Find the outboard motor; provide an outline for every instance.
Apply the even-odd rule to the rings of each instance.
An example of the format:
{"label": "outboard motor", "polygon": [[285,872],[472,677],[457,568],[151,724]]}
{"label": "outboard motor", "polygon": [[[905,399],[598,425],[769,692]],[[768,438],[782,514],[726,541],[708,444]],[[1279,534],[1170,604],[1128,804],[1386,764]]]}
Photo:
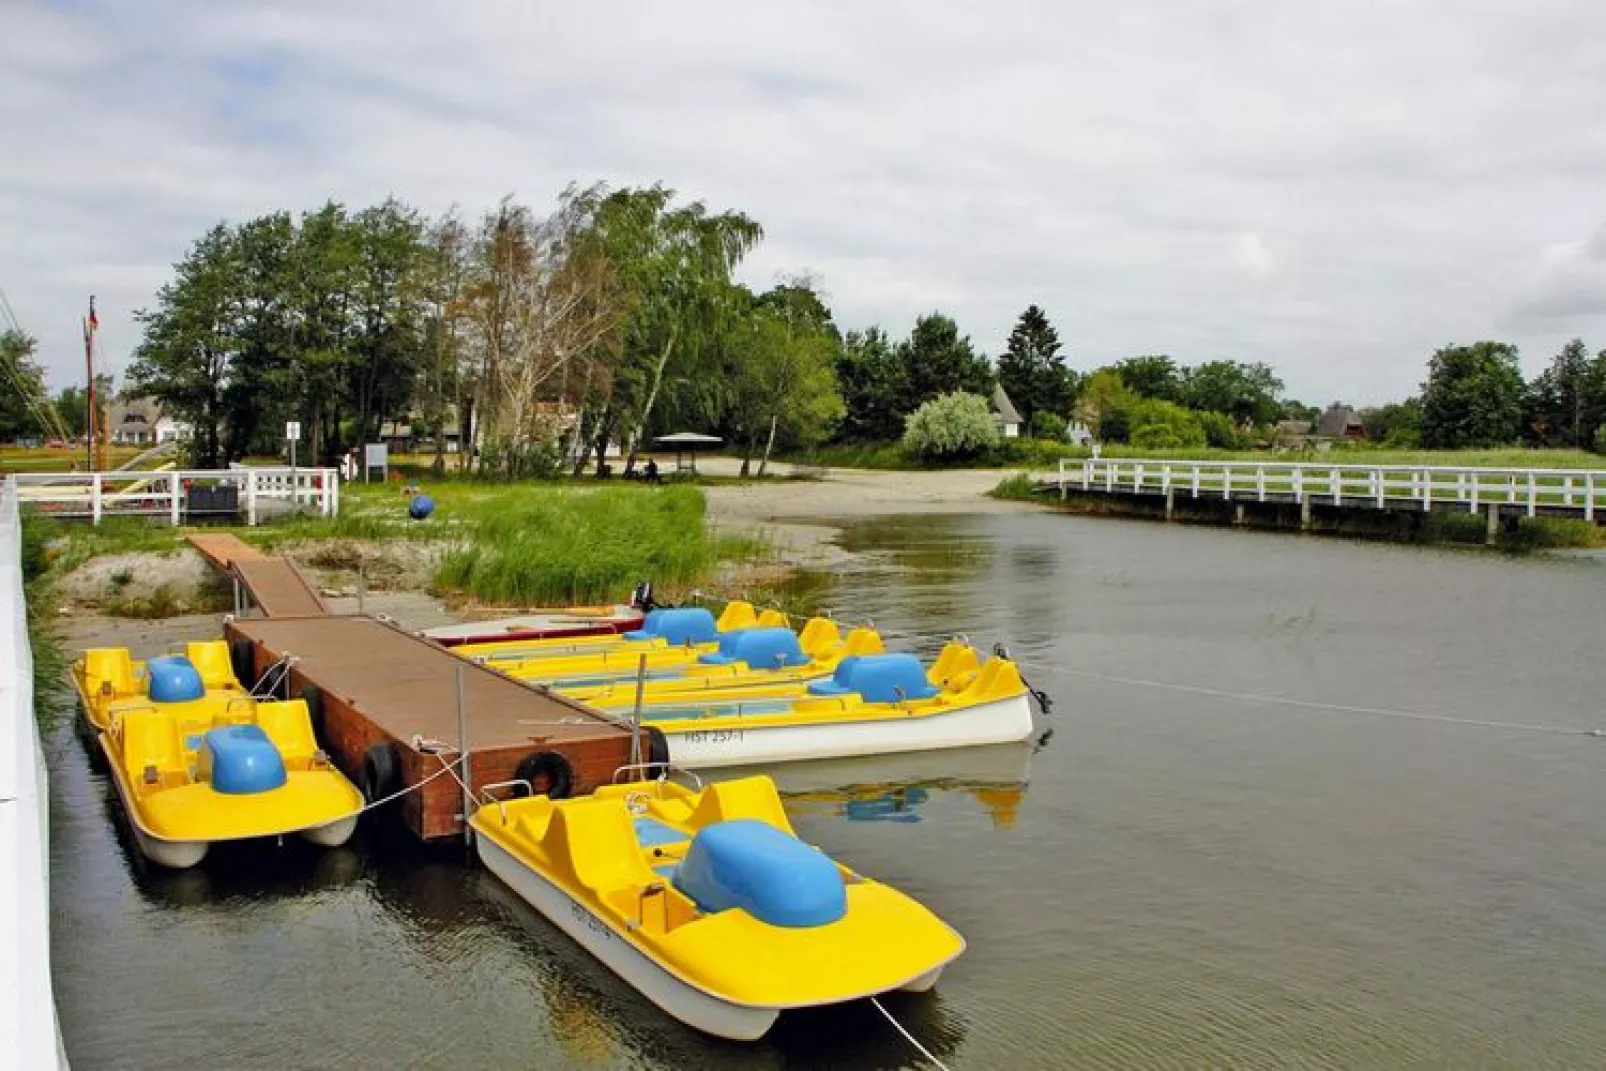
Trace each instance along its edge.
{"label": "outboard motor", "polygon": [[653,586],[651,580],[643,579],[634,587],[629,605],[640,609],[645,613],[658,607],[653,598]]}

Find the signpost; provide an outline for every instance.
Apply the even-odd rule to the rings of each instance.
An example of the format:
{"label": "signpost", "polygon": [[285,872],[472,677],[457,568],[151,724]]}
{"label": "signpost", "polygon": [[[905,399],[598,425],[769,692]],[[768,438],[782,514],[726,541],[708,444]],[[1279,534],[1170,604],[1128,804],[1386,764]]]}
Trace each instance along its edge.
{"label": "signpost", "polygon": [[296,511],[298,485],[296,468],[297,458],[297,446],[301,433],[301,426],[299,421],[287,421],[285,425],[285,437],[289,445],[290,477],[290,497],[292,514]]}
{"label": "signpost", "polygon": [[364,472],[364,482],[368,483],[372,469],[379,468],[382,482],[388,477],[388,444],[382,443],[370,443],[365,445]]}

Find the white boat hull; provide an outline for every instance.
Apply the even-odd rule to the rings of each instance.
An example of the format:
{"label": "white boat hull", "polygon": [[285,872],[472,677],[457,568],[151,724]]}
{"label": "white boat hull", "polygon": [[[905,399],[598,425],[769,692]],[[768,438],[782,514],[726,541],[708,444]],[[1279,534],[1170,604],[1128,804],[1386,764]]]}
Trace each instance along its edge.
{"label": "white boat hull", "polygon": [[1031,735],[1032,723],[1029,698],[1026,694],[941,714],[778,726],[714,728],[665,733],[670,756],[675,765],[688,768],[712,768],[943,749],[1022,741]]}
{"label": "white boat hull", "polygon": [[354,814],[344,818],[327,824],[302,831],[301,835],[312,843],[321,847],[332,848],[344,845],[354,833],[357,826],[359,815]]}
{"label": "white boat hull", "polygon": [[[201,863],[211,846],[211,841],[182,841],[160,838],[148,833],[142,828],[116,758],[110,752],[103,734],[99,741],[99,750],[105,758],[114,784],[141,854],[159,865],[172,869],[186,869]],[[360,812],[321,826],[297,831],[314,844],[331,848],[343,845],[354,834]]]}
{"label": "white boat hull", "polygon": [[159,838],[145,832],[141,827],[120,770],[114,757],[106,753],[103,736],[98,742],[108,764],[112,782],[116,789],[140,853],[153,862],[170,869],[186,869],[201,863],[211,846],[209,841],[176,841]]}
{"label": "white boat hull", "polygon": [[528,903],[666,1013],[704,1033],[736,1040],[754,1040],[766,1034],[778,1016],[779,1008],[732,1005],[676,978],[556,885],[525,865],[491,838],[482,834],[475,837],[478,853],[487,868]]}

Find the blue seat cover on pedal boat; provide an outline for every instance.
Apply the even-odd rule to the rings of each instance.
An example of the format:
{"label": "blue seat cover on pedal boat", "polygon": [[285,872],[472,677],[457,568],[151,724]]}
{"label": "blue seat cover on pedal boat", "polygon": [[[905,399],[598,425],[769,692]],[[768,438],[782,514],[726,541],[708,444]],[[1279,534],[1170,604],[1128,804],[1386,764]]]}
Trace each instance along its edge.
{"label": "blue seat cover on pedal boat", "polygon": [[799,638],[791,629],[783,627],[770,627],[739,630],[721,635],[719,651],[700,656],[699,661],[704,664],[723,665],[741,662],[755,670],[778,669],[809,664],[810,658],[801,648]]}
{"label": "blue seat cover on pedal boat", "polygon": [[650,816],[635,816],[633,820],[634,831],[638,842],[645,849],[688,840],[688,835]]}
{"label": "blue seat cover on pedal boat", "polygon": [[200,673],[187,657],[182,655],[170,655],[149,659],[146,664],[147,687],[149,699],[159,703],[186,702],[200,699],[205,696],[205,687]]}
{"label": "blue seat cover on pedal boat", "polygon": [[772,825],[751,818],[714,823],[699,831],[673,876],[673,884],[708,914],[739,907],[759,920],[776,926],[799,928],[822,926],[841,919],[846,913],[846,889],[840,873],[828,857]]}
{"label": "blue seat cover on pedal boat", "polygon": [[235,795],[253,794],[278,788],[287,783],[287,772],[278,750],[262,729],[255,725],[237,725],[211,729],[204,735],[198,757],[201,779],[210,781],[214,790],[220,793]]}
{"label": "blue seat cover on pedal boat", "polygon": [[930,683],[918,658],[906,653],[851,656],[842,660],[830,680],[811,683],[808,687],[809,693],[816,696],[837,696],[858,693],[866,702],[883,703],[932,698],[941,691]]}
{"label": "blue seat cover on pedal boat", "polygon": [[661,638],[671,645],[714,643],[720,636],[714,615],[706,608],[693,607],[689,608],[657,609],[648,613],[640,630],[625,632],[624,637],[628,640],[641,640]]}

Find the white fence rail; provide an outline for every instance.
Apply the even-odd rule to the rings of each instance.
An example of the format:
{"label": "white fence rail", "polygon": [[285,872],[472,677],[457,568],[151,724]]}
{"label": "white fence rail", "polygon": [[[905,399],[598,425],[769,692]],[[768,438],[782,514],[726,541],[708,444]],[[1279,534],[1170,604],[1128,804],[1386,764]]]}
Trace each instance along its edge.
{"label": "white fence rail", "polygon": [[21,536],[16,481],[0,481],[0,1043],[18,1068],[66,1067],[51,984],[50,952],[48,778],[34,713],[32,656],[28,638],[20,559]]}
{"label": "white fence rail", "polygon": [[1535,516],[1542,512],[1606,521],[1606,471],[1545,469],[1467,468],[1428,466],[1273,463],[1109,458],[1059,461],[1058,487],[1062,496],[1071,490],[1124,494],[1151,494],[1242,501],[1316,503],[1366,508],[1421,510],[1460,507],[1472,512],[1493,508]]}
{"label": "white fence rail", "polygon": [[15,476],[21,502],[57,516],[87,518],[97,525],[103,517],[120,515],[165,518],[175,525],[188,517],[241,513],[252,526],[263,516],[306,508],[322,516],[336,516],[339,506],[339,480],[337,470],[328,468],[261,468],[237,466],[226,470],[169,470],[78,473],[25,473]]}

